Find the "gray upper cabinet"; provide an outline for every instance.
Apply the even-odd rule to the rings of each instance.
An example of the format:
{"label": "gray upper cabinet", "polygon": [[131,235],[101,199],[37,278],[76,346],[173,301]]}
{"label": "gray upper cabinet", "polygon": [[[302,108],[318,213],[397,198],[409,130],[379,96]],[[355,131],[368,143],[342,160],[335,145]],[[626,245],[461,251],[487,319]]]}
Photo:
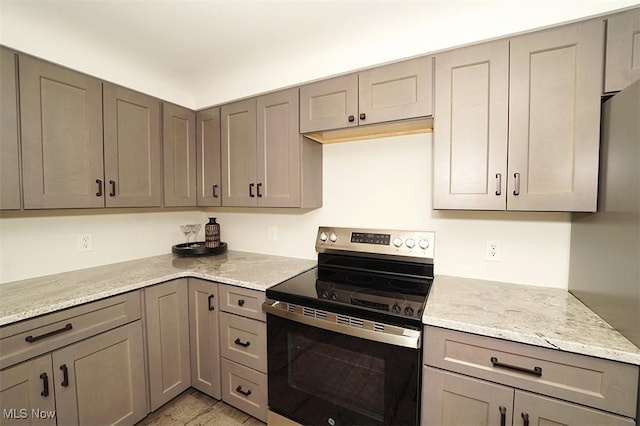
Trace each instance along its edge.
{"label": "gray upper cabinet", "polygon": [[160,101],[152,97],[124,88],[104,82],[103,100],[104,104],[104,150],[106,207],[160,207],[162,198],[160,121]]}
{"label": "gray upper cabinet", "polygon": [[20,95],[24,209],[104,207],[103,139],[102,130],[102,83],[97,79],[28,56],[20,55]]}
{"label": "gray upper cabinet", "polygon": [[217,107],[206,110],[197,112],[197,206],[221,206],[221,137],[220,108]]}
{"label": "gray upper cabinet", "polygon": [[222,172],[222,205],[227,206],[256,206],[256,99],[253,98],[222,106],[221,111],[222,124],[221,128],[222,140],[221,152],[222,158],[221,168]]}
{"label": "gray upper cabinet", "polygon": [[428,56],[400,62],[363,71],[358,73],[306,85],[300,89],[300,131],[304,133],[413,118],[431,116],[433,107],[432,84],[432,57]]}
{"label": "gray upper cabinet", "polygon": [[196,180],[196,113],[186,108],[163,102],[163,147],[164,169],[164,205],[172,207],[179,206],[196,206],[197,199]]}
{"label": "gray upper cabinet", "polygon": [[636,8],[625,12],[607,17],[607,23],[605,81],[604,92],[613,92],[622,90],[636,80],[640,79],[640,8]]}
{"label": "gray upper cabinet", "polygon": [[320,207],[322,195],[321,145],[300,136],[298,124],[298,89],[289,89],[223,106],[222,111],[222,205],[227,206],[293,207]]}
{"label": "gray upper cabinet", "polygon": [[433,131],[434,161],[434,209],[471,209],[504,210],[506,203],[505,187],[507,167],[509,47],[507,39],[454,50],[437,55],[435,59],[435,98],[434,113],[436,124]]}
{"label": "gray upper cabinet", "polygon": [[18,127],[17,88],[16,57],[13,51],[0,46],[0,151],[0,157],[0,210],[16,210],[21,208],[20,180],[19,131]]}
{"label": "gray upper cabinet", "polygon": [[434,134],[434,209],[520,210],[531,211],[596,211],[599,145],[600,101],[603,63],[603,23],[598,19],[516,37],[508,41],[494,42],[444,53],[436,56],[436,98]]}
{"label": "gray upper cabinet", "polygon": [[509,134],[507,195],[507,209],[512,210],[571,211],[595,211],[597,206],[601,88],[603,76],[604,26],[601,20],[593,20],[518,37],[511,40],[510,61]]}

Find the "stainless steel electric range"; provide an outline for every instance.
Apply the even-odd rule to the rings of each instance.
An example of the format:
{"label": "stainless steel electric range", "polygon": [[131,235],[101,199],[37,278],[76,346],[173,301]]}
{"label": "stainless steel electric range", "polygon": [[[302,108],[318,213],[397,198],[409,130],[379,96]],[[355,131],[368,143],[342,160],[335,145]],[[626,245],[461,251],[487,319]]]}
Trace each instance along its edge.
{"label": "stainless steel electric range", "polygon": [[290,421],[294,424],[317,425],[418,425],[420,418],[420,392],[422,332],[421,318],[433,279],[434,232],[320,227],[316,239],[318,265],[313,269],[268,289],[263,309],[267,314],[269,417],[274,422]]}

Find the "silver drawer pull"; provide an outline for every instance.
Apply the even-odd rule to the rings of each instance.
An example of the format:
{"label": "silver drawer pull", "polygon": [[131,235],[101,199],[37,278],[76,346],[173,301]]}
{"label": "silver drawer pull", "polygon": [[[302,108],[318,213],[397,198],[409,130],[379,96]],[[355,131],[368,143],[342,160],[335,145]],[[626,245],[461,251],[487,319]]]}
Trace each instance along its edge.
{"label": "silver drawer pull", "polygon": [[71,323],[67,323],[63,328],[56,330],[37,336],[31,336],[33,335],[26,336],[25,341],[29,343],[32,343],[42,339],[44,339],[60,333],[62,333],[69,330],[72,330],[72,325]]}
{"label": "silver drawer pull", "polygon": [[496,357],[491,357],[490,361],[494,367],[504,368],[539,377],[543,376],[542,375],[542,368],[537,366],[532,369],[530,369],[513,365],[499,362]]}

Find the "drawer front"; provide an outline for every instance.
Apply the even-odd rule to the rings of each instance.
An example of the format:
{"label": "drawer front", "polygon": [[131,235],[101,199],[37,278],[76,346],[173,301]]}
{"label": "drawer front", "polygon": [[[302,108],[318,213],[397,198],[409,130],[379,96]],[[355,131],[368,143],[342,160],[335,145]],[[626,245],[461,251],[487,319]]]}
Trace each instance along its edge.
{"label": "drawer front", "polygon": [[267,417],[267,375],[225,359],[221,359],[222,381],[222,400],[234,406],[260,420],[266,423]]}
{"label": "drawer front", "polygon": [[262,304],[265,300],[265,294],[264,292],[226,285],[219,285],[220,301],[220,308],[222,311],[244,316],[262,321],[266,321],[266,315],[262,310]]}
{"label": "drawer front", "polygon": [[534,392],[613,412],[635,418],[638,392],[638,366],[569,353],[434,327],[426,326],[424,337],[424,363],[429,365]]}
{"label": "drawer front", "polygon": [[267,373],[266,329],[266,324],[262,322],[222,312],[220,315],[220,326],[221,356],[259,371]]}
{"label": "drawer front", "polygon": [[135,291],[53,313],[0,328],[0,346],[2,350],[0,354],[0,369],[61,347],[136,320],[141,317],[140,291]]}

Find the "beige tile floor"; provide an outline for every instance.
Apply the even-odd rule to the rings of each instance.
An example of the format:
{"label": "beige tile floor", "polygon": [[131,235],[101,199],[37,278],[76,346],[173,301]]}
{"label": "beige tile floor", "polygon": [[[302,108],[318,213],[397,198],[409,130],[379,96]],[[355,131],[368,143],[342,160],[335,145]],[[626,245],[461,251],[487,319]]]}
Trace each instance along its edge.
{"label": "beige tile floor", "polygon": [[265,426],[265,424],[243,412],[223,402],[212,398],[194,389],[189,389],[155,412],[150,414],[135,426],[190,426],[209,425],[232,426]]}

